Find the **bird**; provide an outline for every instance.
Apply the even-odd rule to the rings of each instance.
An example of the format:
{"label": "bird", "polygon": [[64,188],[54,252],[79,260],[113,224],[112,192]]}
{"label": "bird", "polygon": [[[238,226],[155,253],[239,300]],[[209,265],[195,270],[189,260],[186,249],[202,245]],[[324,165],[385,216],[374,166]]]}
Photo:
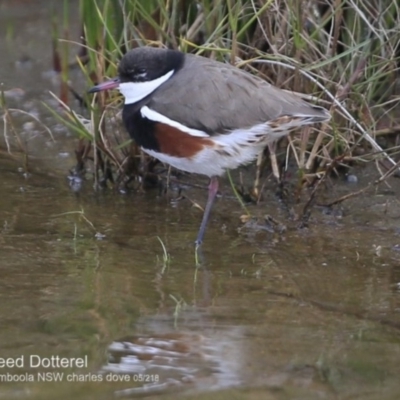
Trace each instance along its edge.
{"label": "bird", "polygon": [[120,60],[117,77],[98,84],[90,89],[89,94],[117,88],[124,98],[122,117],[124,125],[131,138],[149,155],[180,170],[208,176],[210,180],[207,202],[195,244],[200,245],[203,241],[210,214],[219,186],[218,178],[227,171],[253,161],[271,143],[288,134],[295,129],[307,125],[326,122],[330,119],[330,113],[325,108],[306,102],[297,95],[285,91],[270,84],[261,78],[235,66],[198,55],[186,53],[172,49],[143,46],[128,51]]}

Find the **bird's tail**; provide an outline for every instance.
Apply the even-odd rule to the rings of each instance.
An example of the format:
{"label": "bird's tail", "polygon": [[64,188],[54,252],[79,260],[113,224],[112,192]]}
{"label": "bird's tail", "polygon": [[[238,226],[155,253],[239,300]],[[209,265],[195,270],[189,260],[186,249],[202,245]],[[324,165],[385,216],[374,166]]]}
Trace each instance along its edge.
{"label": "bird's tail", "polygon": [[296,113],[291,116],[297,118],[301,119],[304,124],[309,124],[326,122],[330,120],[331,116],[330,112],[326,109],[322,107],[309,104],[310,108],[309,112],[300,113]]}

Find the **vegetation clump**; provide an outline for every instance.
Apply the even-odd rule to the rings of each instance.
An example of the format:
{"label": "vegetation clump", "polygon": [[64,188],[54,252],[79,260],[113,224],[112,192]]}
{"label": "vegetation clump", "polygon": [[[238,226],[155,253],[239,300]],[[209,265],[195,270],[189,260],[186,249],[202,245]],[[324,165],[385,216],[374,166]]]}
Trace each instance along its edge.
{"label": "vegetation clump", "polygon": [[[279,180],[289,160],[294,160],[297,166],[300,187],[309,186],[318,187],[327,175],[337,174],[356,163],[376,162],[382,177],[386,178],[397,170],[397,156],[396,136],[399,131],[399,122],[396,118],[400,97],[396,90],[400,56],[400,6],[391,0],[332,0],[328,1],[266,0],[126,0],[81,0],[82,41],[79,45],[78,60],[87,77],[88,87],[107,77],[116,76],[118,61],[127,49],[144,45],[170,47],[231,63],[263,78],[281,88],[303,94],[304,98],[330,109],[333,117],[329,125],[322,125],[318,131],[309,127],[268,148],[271,170]],[[99,96],[95,102],[83,95],[80,99],[89,110],[86,122],[67,107],[67,93],[64,87],[59,96],[69,113],[68,125],[79,135],[80,144],[76,152],[78,160],[77,171],[85,170],[90,160],[97,185],[110,186],[123,190],[158,181],[160,176],[157,162],[142,154],[134,143],[127,140],[127,135],[119,123],[120,97],[116,92],[112,97]],[[267,164],[260,158],[257,163],[251,197],[258,200],[262,193],[262,174]],[[61,46],[66,43],[59,43],[54,50],[58,68],[69,67],[62,60]]]}

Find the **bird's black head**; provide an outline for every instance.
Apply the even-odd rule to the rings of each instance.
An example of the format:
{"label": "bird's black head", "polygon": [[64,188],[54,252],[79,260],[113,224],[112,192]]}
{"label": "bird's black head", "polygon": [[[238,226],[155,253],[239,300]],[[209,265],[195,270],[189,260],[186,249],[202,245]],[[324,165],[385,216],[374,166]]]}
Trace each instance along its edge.
{"label": "bird's black head", "polygon": [[145,47],[141,47],[132,50],[125,54],[119,65],[118,74],[117,78],[98,84],[88,91],[92,93],[113,89],[117,89],[122,93],[125,98],[125,105],[137,103],[150,95],[177,72],[184,65],[184,53],[173,50]]}
{"label": "bird's black head", "polygon": [[148,47],[140,47],[132,50],[125,54],[121,60],[119,65],[117,78],[98,84],[90,89],[88,93],[93,93],[106,90],[115,89],[120,89],[122,93],[121,84],[134,83],[141,83],[150,82],[162,77],[169,73],[176,72],[184,65],[184,53],[173,50]]}
{"label": "bird's black head", "polygon": [[119,65],[118,71],[120,83],[129,82],[143,82],[152,81],[166,74],[171,71],[177,72],[183,65],[184,59],[184,54],[178,51],[166,49],[147,47],[143,47],[139,48],[135,48],[124,55]]}

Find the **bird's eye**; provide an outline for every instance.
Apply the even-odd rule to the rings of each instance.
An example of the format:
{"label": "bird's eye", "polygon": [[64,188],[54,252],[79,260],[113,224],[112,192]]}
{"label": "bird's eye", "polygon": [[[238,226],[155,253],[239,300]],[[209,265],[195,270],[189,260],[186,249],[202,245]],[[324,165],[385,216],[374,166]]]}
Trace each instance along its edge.
{"label": "bird's eye", "polygon": [[130,68],[126,70],[124,76],[126,76],[126,80],[136,82],[141,82],[147,79],[147,71],[145,68],[135,67],[134,68]]}

